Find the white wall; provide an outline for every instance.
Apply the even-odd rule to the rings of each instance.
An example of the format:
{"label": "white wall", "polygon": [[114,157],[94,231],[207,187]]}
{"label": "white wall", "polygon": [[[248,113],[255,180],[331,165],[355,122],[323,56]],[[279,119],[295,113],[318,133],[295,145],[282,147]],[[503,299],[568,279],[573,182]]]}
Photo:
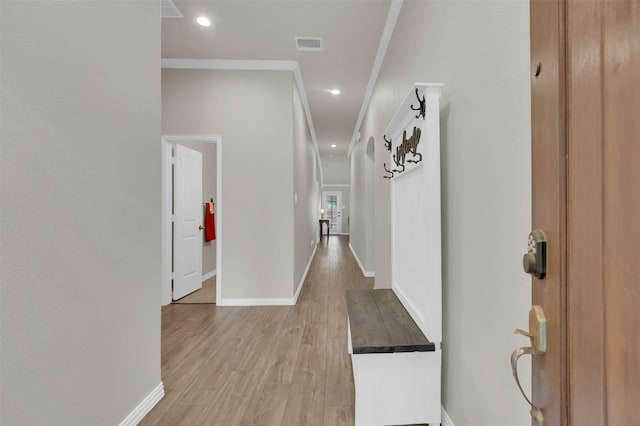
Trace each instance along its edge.
{"label": "white wall", "polygon": [[292,241],[294,237],[293,182],[293,139],[292,72],[286,71],[166,70],[162,70],[162,129],[164,134],[214,134],[222,136],[222,156],[224,164],[222,170],[224,237],[222,299],[269,298],[289,298],[293,296],[294,276],[294,254]]}
{"label": "white wall", "polygon": [[[216,203],[215,210],[217,212],[218,204],[218,198],[216,193],[217,187],[217,148],[215,143],[202,143],[194,142],[192,143],[181,143],[179,144],[202,153],[203,168],[202,171],[202,203],[209,202],[212,197]],[[203,276],[208,274],[216,270],[216,258],[217,240],[205,242],[203,237],[202,250],[202,272]]]}
{"label": "white wall", "polygon": [[361,266],[369,275],[375,272],[374,261],[374,248],[375,238],[373,234],[374,214],[373,208],[374,198],[372,176],[374,172],[374,161],[366,155],[366,146],[369,138],[359,140],[354,146],[350,160],[350,191],[350,207],[351,213],[350,218],[350,244],[358,259]]}
{"label": "white wall", "polygon": [[328,156],[322,156],[321,160],[323,169],[323,181],[324,185],[341,185],[349,183],[350,175],[350,160],[345,156],[336,156],[332,157]]}
{"label": "white wall", "polygon": [[124,419],[160,382],[160,144],[160,24],[158,3],[146,1],[116,2],[32,2],[0,1],[1,70],[0,75],[0,226],[1,350],[0,371],[0,425],[115,425]]}
{"label": "white wall", "polygon": [[296,85],[293,85],[293,128],[294,196],[297,200],[294,204],[294,293],[298,289],[319,237],[318,226],[318,214],[319,187],[317,181],[318,174],[316,157],[300,96]]}
{"label": "white wall", "polygon": [[350,169],[351,165],[350,159],[344,156],[322,156],[321,160],[323,168],[323,186],[322,191],[343,191],[343,205],[345,206],[342,213],[342,233],[349,233],[350,197],[350,187],[345,185],[350,185],[351,175]]}
{"label": "white wall", "polygon": [[[510,351],[528,342],[512,333],[515,327],[526,327],[531,293],[530,281],[522,271],[521,260],[530,226],[531,196],[530,190],[529,3],[520,1],[405,1],[383,64],[361,132],[362,137],[352,154],[354,204],[351,237],[363,252],[367,236],[362,234],[369,220],[360,210],[368,200],[359,199],[357,188],[362,187],[363,142],[374,136],[376,145],[375,169],[372,177],[375,183],[375,258],[376,288],[390,285],[389,182],[383,178],[383,162],[388,162],[382,137],[385,128],[414,82],[441,82],[445,84],[441,106],[441,130],[443,258],[443,404],[456,426],[476,425],[517,425],[530,423],[527,406],[516,387],[509,366]],[[523,362],[520,378],[531,376]]]}

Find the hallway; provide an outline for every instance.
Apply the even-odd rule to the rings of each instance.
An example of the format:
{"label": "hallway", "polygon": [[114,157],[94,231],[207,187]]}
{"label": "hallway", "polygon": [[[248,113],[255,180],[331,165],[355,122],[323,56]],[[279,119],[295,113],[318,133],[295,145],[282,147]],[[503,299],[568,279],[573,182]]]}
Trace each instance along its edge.
{"label": "hallway", "polygon": [[373,278],[364,278],[348,246],[348,236],[332,236],[320,242],[296,306],[270,307],[218,307],[210,305],[170,305],[162,308],[162,374],[166,395],[140,424],[149,425],[353,425],[353,379],[350,360],[347,353],[345,288],[373,288]]}

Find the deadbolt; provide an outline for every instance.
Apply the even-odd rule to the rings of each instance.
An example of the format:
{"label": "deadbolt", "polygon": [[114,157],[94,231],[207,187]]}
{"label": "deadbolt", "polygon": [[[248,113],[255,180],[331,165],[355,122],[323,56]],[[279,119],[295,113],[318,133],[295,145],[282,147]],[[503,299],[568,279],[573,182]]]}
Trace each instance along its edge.
{"label": "deadbolt", "polygon": [[523,267],[525,272],[531,274],[535,273],[536,267],[536,255],[532,253],[528,252],[524,255],[523,260]]}
{"label": "deadbolt", "polygon": [[547,254],[547,242],[545,233],[542,230],[536,229],[529,234],[527,252],[523,257],[523,267],[525,272],[534,276],[543,280],[546,275],[546,268],[547,264],[546,260]]}

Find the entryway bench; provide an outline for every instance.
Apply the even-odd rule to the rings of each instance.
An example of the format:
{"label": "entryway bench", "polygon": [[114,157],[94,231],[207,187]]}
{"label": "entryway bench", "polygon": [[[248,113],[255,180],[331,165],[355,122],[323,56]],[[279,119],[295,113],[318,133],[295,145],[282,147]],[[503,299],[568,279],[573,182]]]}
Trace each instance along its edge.
{"label": "entryway bench", "polygon": [[440,407],[438,402],[440,393],[440,359],[441,353],[436,347],[421,331],[392,289],[375,289],[373,290],[347,290],[346,296],[348,315],[348,347],[352,360],[355,390],[355,426],[394,425],[425,423],[440,423]]}

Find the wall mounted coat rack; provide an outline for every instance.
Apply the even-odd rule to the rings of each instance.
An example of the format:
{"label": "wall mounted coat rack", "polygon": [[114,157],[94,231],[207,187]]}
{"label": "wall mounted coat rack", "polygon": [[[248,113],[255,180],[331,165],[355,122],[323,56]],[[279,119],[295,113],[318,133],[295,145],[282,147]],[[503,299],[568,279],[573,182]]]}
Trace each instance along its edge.
{"label": "wall mounted coat rack", "polygon": [[385,142],[385,149],[386,147],[388,151],[391,151],[392,143],[393,142],[389,139],[387,139],[386,135],[383,135],[383,138]]}
{"label": "wall mounted coat rack", "polygon": [[[384,162],[385,179],[393,179],[406,172],[410,171],[423,161],[423,157],[429,148],[420,145],[424,129],[435,125],[427,119],[427,92],[433,88],[427,83],[416,83],[414,87],[392,120],[396,127],[386,129],[383,138],[385,142],[385,148],[391,153],[390,164],[391,170]],[[411,100],[411,93],[415,94],[418,104]],[[418,115],[413,115],[412,111],[418,111]]]}
{"label": "wall mounted coat rack", "polygon": [[393,178],[395,173],[391,170],[388,169],[386,163],[383,163],[384,170],[390,175],[388,176],[382,176],[386,179],[390,179]]}
{"label": "wall mounted coat rack", "polygon": [[417,98],[419,102],[419,106],[415,108],[412,104],[411,106],[411,110],[417,111],[421,111],[416,116],[417,119],[421,116],[424,121],[426,114],[426,102],[424,94],[421,99],[419,95],[419,90],[416,86],[415,93]]}

